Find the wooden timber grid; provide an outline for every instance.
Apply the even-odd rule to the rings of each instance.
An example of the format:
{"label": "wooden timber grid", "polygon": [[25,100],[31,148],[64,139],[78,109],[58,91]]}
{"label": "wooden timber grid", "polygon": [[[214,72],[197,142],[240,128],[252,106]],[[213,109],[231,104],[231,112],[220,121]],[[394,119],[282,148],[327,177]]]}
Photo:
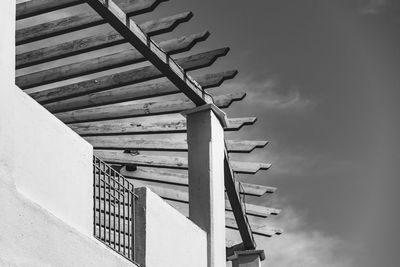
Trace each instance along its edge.
{"label": "wooden timber grid", "polygon": [[[136,186],[147,186],[184,214],[188,215],[187,170],[187,158],[179,155],[188,150],[185,136],[186,122],[178,113],[208,103],[213,103],[220,108],[228,108],[233,102],[242,100],[245,96],[245,91],[211,96],[207,89],[219,87],[224,81],[235,77],[237,70],[228,70],[198,75],[192,78],[187,72],[198,70],[212,65],[217,59],[226,55],[230,49],[225,47],[177,58],[171,56],[190,51],[192,47],[208,38],[209,33],[204,31],[155,43],[151,38],[174,30],[179,24],[189,21],[193,15],[190,11],[162,18],[154,18],[140,24],[134,23],[135,16],[151,13],[163,0],[29,0],[17,3],[16,60],[17,75],[16,84],[72,129],[94,146],[96,156],[113,165]],[[268,141],[226,140],[225,163],[226,213],[226,227],[238,230],[243,242],[227,249],[227,257],[235,250],[256,249],[253,234],[268,237],[281,234],[282,230],[269,228],[257,219],[279,214],[280,210],[242,202],[242,197],[247,195],[260,197],[275,192],[276,188],[236,181],[235,173],[253,174],[269,168],[271,164],[259,162],[245,162],[229,160],[229,153],[249,153],[256,148],[264,148]],[[225,131],[237,131],[246,125],[253,125],[257,119],[253,117],[229,118]],[[68,16],[55,19],[51,14],[61,10],[70,10]],[[38,17],[42,19],[31,25],[23,22]],[[122,50],[113,49],[127,44],[132,45]],[[99,32],[98,27],[109,26]],[[96,56],[85,57],[88,52]],[[109,49],[104,55],[104,47]],[[52,42],[57,38],[63,41]],[[148,153],[155,151],[159,154]]]}

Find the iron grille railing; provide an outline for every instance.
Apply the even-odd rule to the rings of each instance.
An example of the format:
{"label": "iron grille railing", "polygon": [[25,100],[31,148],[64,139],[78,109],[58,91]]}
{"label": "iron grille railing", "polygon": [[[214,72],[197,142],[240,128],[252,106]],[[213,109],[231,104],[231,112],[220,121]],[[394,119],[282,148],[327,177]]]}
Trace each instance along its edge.
{"label": "iron grille railing", "polygon": [[93,157],[94,173],[94,236],[99,240],[129,260],[134,262],[135,258],[134,248],[135,218],[135,200],[136,196],[134,192],[134,186],[124,177],[103,161],[95,156]]}

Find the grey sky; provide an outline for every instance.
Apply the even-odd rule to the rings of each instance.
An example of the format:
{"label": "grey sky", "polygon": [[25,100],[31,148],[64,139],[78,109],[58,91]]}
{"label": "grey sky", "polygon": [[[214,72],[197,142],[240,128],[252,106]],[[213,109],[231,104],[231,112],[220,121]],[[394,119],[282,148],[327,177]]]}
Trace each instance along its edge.
{"label": "grey sky", "polygon": [[251,157],[264,159],[273,162],[272,170],[245,179],[279,187],[278,195],[272,200],[264,199],[267,204],[279,205],[288,211],[273,221],[274,225],[286,228],[286,234],[261,243],[270,253],[269,266],[339,266],[390,267],[398,266],[396,257],[400,247],[397,227],[398,209],[395,205],[398,201],[396,189],[398,185],[395,162],[399,161],[398,148],[398,114],[400,55],[399,47],[400,39],[398,4],[393,1],[344,1],[311,0],[216,1],[174,0],[161,5],[157,10],[158,14],[172,14],[179,11],[192,10],[195,15],[192,21],[179,28],[173,35],[209,29],[212,33],[210,40],[199,46],[199,50],[227,45],[233,48],[228,56],[217,63],[214,69],[224,69],[239,68],[240,75],[218,91],[247,89],[248,95],[244,101],[234,104],[227,113],[233,115],[256,115],[259,119],[256,125],[242,130],[239,135],[246,137],[268,139],[271,143],[266,150],[255,152]]}

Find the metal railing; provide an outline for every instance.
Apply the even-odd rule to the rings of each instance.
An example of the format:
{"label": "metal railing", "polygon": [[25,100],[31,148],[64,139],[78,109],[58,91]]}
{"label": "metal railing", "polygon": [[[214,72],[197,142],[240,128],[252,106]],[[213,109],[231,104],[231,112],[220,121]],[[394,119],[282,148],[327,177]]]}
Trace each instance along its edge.
{"label": "metal railing", "polygon": [[94,172],[94,182],[93,186],[94,192],[94,236],[109,247],[129,260],[134,262],[135,258],[134,248],[135,218],[135,200],[136,196],[134,192],[134,186],[124,177],[103,161],[95,156],[93,158]]}

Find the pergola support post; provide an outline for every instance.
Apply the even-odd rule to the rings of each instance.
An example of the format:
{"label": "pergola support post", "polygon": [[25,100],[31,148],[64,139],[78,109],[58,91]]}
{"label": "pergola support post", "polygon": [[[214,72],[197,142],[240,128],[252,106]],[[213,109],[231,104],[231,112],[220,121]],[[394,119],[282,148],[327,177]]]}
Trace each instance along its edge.
{"label": "pergola support post", "polygon": [[213,104],[207,104],[188,111],[184,113],[187,119],[187,130],[189,177],[189,218],[207,233],[207,237],[208,267],[216,267],[225,266],[226,262],[225,239],[225,217],[224,156],[225,147],[224,140],[225,113]]}
{"label": "pergola support post", "polygon": [[232,261],[232,267],[261,267],[261,261],[265,260],[265,255],[263,250],[246,250],[242,251],[235,251],[233,256],[229,257],[230,258],[228,259]]}

